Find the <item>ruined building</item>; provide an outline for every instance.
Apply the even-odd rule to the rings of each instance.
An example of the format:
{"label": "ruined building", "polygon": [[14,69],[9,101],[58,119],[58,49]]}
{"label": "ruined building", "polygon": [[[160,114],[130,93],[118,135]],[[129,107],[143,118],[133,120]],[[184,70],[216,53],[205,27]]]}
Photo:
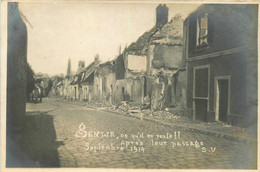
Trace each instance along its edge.
{"label": "ruined building", "polygon": [[138,38],[136,42],[134,42],[128,47],[115,59],[116,88],[116,99],[118,103],[124,99],[125,95],[129,95],[131,101],[139,103],[144,103],[145,99],[150,99],[151,109],[161,109],[167,107],[172,107],[181,106],[181,108],[186,108],[186,81],[185,77],[186,75],[185,64],[182,63],[183,45],[182,37],[183,33],[183,20],[181,16],[177,15],[168,23],[168,7],[165,5],[159,5],[156,10],[156,21],[155,26]]}

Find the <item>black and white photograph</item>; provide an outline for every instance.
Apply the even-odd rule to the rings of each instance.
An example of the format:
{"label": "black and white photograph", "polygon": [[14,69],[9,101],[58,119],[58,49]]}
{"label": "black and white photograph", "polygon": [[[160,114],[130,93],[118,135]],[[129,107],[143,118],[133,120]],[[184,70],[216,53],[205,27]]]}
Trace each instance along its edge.
{"label": "black and white photograph", "polygon": [[103,169],[127,170],[131,169],[158,170],[190,169],[203,170],[258,170],[258,17],[258,2],[238,3],[183,2],[167,1],[50,1],[1,1],[1,158],[1,167],[3,171],[20,170],[32,170],[56,168],[84,169],[88,170]]}

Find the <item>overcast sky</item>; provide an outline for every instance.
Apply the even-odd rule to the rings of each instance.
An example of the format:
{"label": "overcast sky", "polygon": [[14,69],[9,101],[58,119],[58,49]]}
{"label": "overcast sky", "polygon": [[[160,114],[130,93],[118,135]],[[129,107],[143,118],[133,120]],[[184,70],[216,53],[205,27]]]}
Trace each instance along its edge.
{"label": "overcast sky", "polygon": [[[99,54],[103,62],[114,59],[118,53],[120,44],[123,48],[135,41],[146,31],[152,28],[155,24],[155,10],[158,4],[153,4],[105,3],[69,2],[21,2],[19,5],[22,12],[26,17],[30,24],[26,23],[28,32],[28,61],[36,73],[40,72],[52,75],[62,73],[66,74],[68,59],[71,58],[72,66],[72,70],[77,71],[78,60],[85,60],[86,66],[93,61],[95,54]],[[169,20],[176,14],[181,13],[185,17],[199,6],[198,4],[191,5],[179,4],[166,4],[169,8]]]}

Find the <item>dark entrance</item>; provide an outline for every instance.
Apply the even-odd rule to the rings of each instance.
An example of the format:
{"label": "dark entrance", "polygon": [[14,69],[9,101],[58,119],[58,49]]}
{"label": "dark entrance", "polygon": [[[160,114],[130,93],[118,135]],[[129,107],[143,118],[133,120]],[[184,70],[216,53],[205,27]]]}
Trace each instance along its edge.
{"label": "dark entrance", "polygon": [[77,88],[75,87],[74,86],[75,90],[75,99],[78,97],[76,96],[77,94]]}
{"label": "dark entrance", "polygon": [[227,121],[228,102],[228,80],[226,79],[220,79],[219,81],[218,79],[219,100],[219,120],[222,121]]}
{"label": "dark entrance", "polygon": [[123,101],[125,101],[125,90],[123,86],[122,88],[122,93]]}
{"label": "dark entrance", "polygon": [[144,78],[144,97],[146,97],[147,93],[147,80],[145,76]]}
{"label": "dark entrance", "polygon": [[208,68],[203,68],[201,69],[195,69],[195,88],[194,98],[195,114],[195,119],[198,120],[207,121],[207,115],[208,97]]}

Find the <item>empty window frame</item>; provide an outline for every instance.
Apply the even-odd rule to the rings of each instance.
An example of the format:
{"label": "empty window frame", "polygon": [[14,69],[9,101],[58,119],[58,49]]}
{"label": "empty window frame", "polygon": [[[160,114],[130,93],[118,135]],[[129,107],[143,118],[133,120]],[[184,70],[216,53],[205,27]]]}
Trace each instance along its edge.
{"label": "empty window frame", "polygon": [[197,18],[197,30],[196,41],[196,45],[199,46],[208,45],[208,13],[206,13],[200,17]]}

